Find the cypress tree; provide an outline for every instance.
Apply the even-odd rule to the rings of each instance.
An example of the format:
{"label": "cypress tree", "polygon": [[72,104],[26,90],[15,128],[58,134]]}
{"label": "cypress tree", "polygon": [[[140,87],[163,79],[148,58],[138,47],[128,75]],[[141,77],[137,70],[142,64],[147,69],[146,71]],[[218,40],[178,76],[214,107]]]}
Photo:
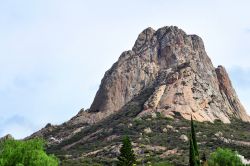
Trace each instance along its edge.
{"label": "cypress tree", "polygon": [[190,138],[189,142],[190,146],[189,151],[189,165],[192,166],[196,166],[195,154],[194,145],[193,147],[193,142],[191,134],[190,133]]}
{"label": "cypress tree", "polygon": [[200,161],[198,149],[196,138],[196,134],[195,132],[193,120],[191,115],[191,131],[189,143],[190,144],[189,161],[189,165],[192,166],[200,166]]}
{"label": "cypress tree", "polygon": [[118,166],[131,166],[135,163],[136,159],[134,153],[134,151],[133,151],[131,142],[128,136],[125,136],[122,142],[123,143],[121,148],[120,149],[120,154],[118,158],[119,162],[118,160]]}
{"label": "cypress tree", "polygon": [[196,154],[199,158],[198,146],[197,145],[196,135],[194,127],[194,125],[193,120],[191,115],[191,135],[193,142],[194,149],[195,151],[195,156]]}

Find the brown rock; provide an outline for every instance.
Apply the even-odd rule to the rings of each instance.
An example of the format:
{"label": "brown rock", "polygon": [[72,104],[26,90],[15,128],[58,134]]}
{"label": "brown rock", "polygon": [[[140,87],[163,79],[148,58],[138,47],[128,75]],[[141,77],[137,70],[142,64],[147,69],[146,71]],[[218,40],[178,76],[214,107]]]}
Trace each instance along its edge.
{"label": "brown rock", "polygon": [[246,114],[246,112],[244,108],[240,102],[234,89],[227,73],[224,67],[222,66],[218,66],[218,68],[216,68],[217,78],[218,78],[220,90],[225,102],[226,102],[229,107],[228,113],[229,112],[233,116],[243,120],[244,121],[250,121],[250,117]]}
{"label": "brown rock", "polygon": [[143,105],[141,112],[136,117],[152,115],[157,112],[166,117],[173,118],[177,115],[180,115],[186,119],[190,119],[193,114],[193,119],[199,121],[208,121],[212,122],[217,119],[225,123],[230,123],[230,118],[237,118],[244,121],[250,122],[250,118],[243,107],[238,98],[225,69],[221,66],[215,69],[210,59],[206,53],[202,39],[196,35],[189,35],[177,27],[173,26],[166,26],[155,31],[151,28],[147,28],[139,35],[132,49],[128,51],[123,52],[116,63],[105,73],[90,109],[86,110],[82,110],[74,117],[63,124],[58,126],[49,125],[31,136],[41,136],[47,138],[53,137],[62,140],[71,138],[74,134],[79,132],[87,126],[94,124],[119,111],[131,101],[142,94],[142,92],[148,89],[154,89],[150,97],[143,99],[141,105]]}
{"label": "brown rock", "polygon": [[8,134],[0,138],[0,143],[1,141],[10,140],[14,140],[14,137],[10,134]]}
{"label": "brown rock", "polygon": [[152,28],[145,29],[138,37],[132,50],[124,52],[119,59],[105,75],[90,109],[89,113],[95,113],[93,121],[98,121],[119,110],[143,90],[152,85],[155,85],[155,90],[151,96],[144,104],[144,111],[150,110],[149,112],[159,111],[163,113],[163,115],[170,116],[170,112],[179,112],[184,118],[189,119],[192,113],[195,120],[202,121],[209,121],[213,122],[215,119],[219,119],[228,124],[232,116],[246,121],[250,121],[233,88],[226,72],[224,68],[220,66],[215,70],[210,59],[206,54],[203,42],[201,38],[195,35],[187,35],[184,31],[173,26],[161,28],[155,32]]}

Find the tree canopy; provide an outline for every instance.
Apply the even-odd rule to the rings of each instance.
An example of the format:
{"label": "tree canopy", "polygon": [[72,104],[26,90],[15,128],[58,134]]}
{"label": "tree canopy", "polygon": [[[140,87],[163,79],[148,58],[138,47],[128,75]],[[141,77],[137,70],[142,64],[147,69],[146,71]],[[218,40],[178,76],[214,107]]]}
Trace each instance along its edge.
{"label": "tree canopy", "polygon": [[189,165],[192,166],[200,166],[200,161],[198,149],[196,138],[196,134],[195,132],[194,125],[192,117],[191,118],[191,131],[189,141]]}
{"label": "tree canopy", "polygon": [[121,148],[120,149],[120,156],[118,157],[119,163],[118,161],[118,166],[132,166],[136,161],[135,155],[133,149],[132,150],[132,145],[130,140],[128,136],[125,136],[122,143],[123,143]]}
{"label": "tree canopy", "polygon": [[208,165],[211,166],[242,166],[244,165],[241,160],[237,153],[232,151],[233,150],[227,149],[218,148],[216,151],[211,154],[208,161]]}
{"label": "tree canopy", "polygon": [[22,141],[20,140],[16,140],[9,139],[2,141],[0,144],[0,166],[58,166],[59,162],[57,158],[53,155],[47,155],[45,151],[44,152],[45,143],[43,140],[39,139],[34,139]]}

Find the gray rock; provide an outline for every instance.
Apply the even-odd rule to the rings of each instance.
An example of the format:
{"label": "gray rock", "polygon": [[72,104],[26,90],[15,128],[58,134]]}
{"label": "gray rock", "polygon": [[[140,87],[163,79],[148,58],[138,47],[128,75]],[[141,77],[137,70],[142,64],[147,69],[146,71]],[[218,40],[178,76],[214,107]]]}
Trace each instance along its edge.
{"label": "gray rock", "polygon": [[[39,136],[49,139],[50,135],[63,141],[73,136],[77,126],[83,129],[87,126],[90,126],[121,110],[125,107],[128,102],[132,101],[145,90],[153,88],[153,92],[147,98],[143,99],[141,105],[143,105],[141,112],[137,117],[152,115],[156,112],[160,113],[162,117],[174,118],[176,114],[180,115],[186,119],[190,119],[192,114],[194,120],[201,121],[208,121],[212,122],[217,119],[225,123],[230,123],[230,118],[236,118],[250,123],[250,118],[240,102],[224,67],[220,66],[215,68],[207,54],[202,39],[196,35],[188,35],[182,30],[175,26],[166,26],[155,31],[151,28],[146,29],[140,33],[132,49],[122,53],[117,62],[105,73],[90,109],[84,110],[80,110],[78,114],[68,121],[59,126],[48,125],[28,138]],[[175,131],[175,129],[165,128]]]}
{"label": "gray rock", "polygon": [[181,140],[185,142],[189,141],[188,140],[188,137],[186,135],[182,134],[180,137]]}
{"label": "gray rock", "polygon": [[230,117],[234,117],[246,121],[250,121],[249,117],[246,113],[237,96],[232,86],[225,69],[221,66],[215,69],[206,53],[202,39],[196,35],[188,35],[182,30],[174,26],[159,28],[157,31],[150,28],[145,29],[138,37],[132,50],[124,52],[116,63],[106,72],[99,89],[90,108],[90,113],[96,113],[92,115],[95,122],[119,110],[143,90],[152,85],[155,85],[155,90],[150,98],[144,103],[144,110],[157,111],[162,112],[165,117],[169,117],[171,112],[179,112],[185,119],[190,119],[191,114],[196,121],[208,121],[212,122],[216,119],[219,119],[225,123],[230,123]]}
{"label": "gray rock", "polygon": [[148,134],[151,133],[152,133],[151,127],[150,129],[149,127],[144,129],[144,133]]}

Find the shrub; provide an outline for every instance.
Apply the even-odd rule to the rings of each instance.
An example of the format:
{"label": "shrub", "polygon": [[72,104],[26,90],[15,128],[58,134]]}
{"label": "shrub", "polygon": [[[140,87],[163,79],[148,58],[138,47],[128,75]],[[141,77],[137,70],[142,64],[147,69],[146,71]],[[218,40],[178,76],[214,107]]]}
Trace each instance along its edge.
{"label": "shrub", "polygon": [[231,151],[230,149],[226,149],[218,148],[216,151],[211,154],[209,159],[208,161],[208,165],[211,166],[243,166],[243,165],[240,158],[239,157],[236,152]]}
{"label": "shrub", "polygon": [[3,166],[58,166],[59,162],[57,158],[53,155],[47,155],[45,151],[44,150],[44,146],[45,144],[43,140],[39,139],[33,139],[25,141],[11,140],[9,139],[2,142],[1,141],[0,148],[0,165]]}
{"label": "shrub", "polygon": [[167,161],[161,161],[163,162],[154,163],[153,166],[172,166],[172,164],[171,164]]}
{"label": "shrub", "polygon": [[136,161],[136,160],[133,149],[132,150],[132,145],[130,140],[128,136],[126,136],[125,138],[124,136],[122,147],[120,149],[120,156],[118,157],[119,163],[118,161],[118,166],[132,166]]}

